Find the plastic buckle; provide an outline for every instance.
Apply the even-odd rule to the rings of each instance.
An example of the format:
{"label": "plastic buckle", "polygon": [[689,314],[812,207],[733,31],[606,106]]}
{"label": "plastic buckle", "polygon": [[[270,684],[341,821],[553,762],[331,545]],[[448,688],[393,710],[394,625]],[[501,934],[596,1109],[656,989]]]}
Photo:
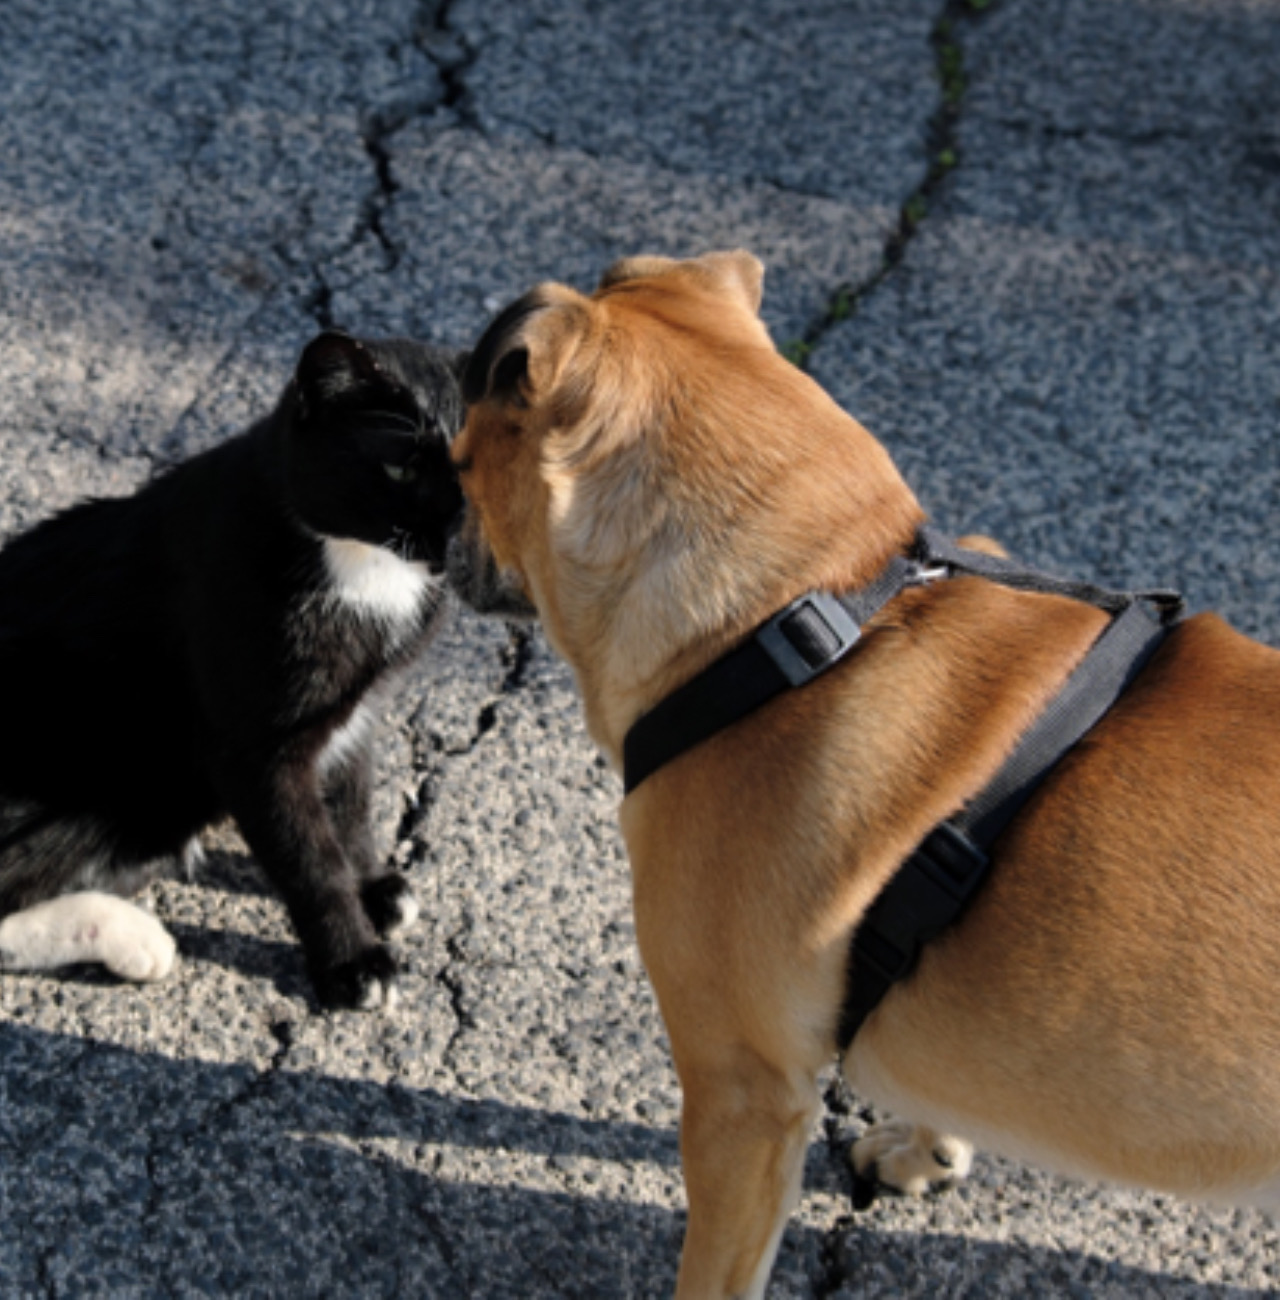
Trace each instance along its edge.
{"label": "plastic buckle", "polygon": [[917,561],[913,570],[906,580],[906,585],[911,587],[931,585],[933,582],[948,578],[951,571],[944,563],[929,565]]}
{"label": "plastic buckle", "polygon": [[923,946],[958,918],[986,875],[991,861],[985,852],[956,827],[946,822],[936,826],[893,876],[868,911],[858,932],[859,957],[888,983],[904,977],[914,965]]}
{"label": "plastic buckle", "polygon": [[[861,636],[861,629],[835,597],[828,592],[814,591],[804,594],[769,619],[755,634],[755,638],[794,688],[803,685],[833,665],[857,643]],[[806,611],[816,616],[837,641],[836,647],[814,663],[804,656],[787,633],[787,624]]]}
{"label": "plastic buckle", "polygon": [[918,957],[918,948],[913,944],[905,951],[887,939],[872,926],[864,924],[857,932],[857,958],[860,975],[872,974],[884,985],[884,992],[893,984],[906,977],[911,971]]}
{"label": "plastic buckle", "polygon": [[977,889],[990,867],[989,856],[965,834],[949,822],[943,822],[934,828],[908,860],[909,864],[936,891],[931,898],[926,890],[916,893],[916,914],[921,938],[929,938],[954,920]]}

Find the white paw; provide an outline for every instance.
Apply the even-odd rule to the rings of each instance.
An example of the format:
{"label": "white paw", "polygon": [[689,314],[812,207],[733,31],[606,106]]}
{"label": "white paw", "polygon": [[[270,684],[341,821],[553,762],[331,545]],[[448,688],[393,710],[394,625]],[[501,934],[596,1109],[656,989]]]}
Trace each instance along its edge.
{"label": "white paw", "polygon": [[882,1186],[905,1195],[920,1196],[932,1190],[943,1190],[954,1186],[968,1175],[972,1164],[973,1147],[967,1141],[901,1120],[892,1120],[873,1125],[854,1144],[850,1158],[859,1177],[875,1179]]}
{"label": "white paw", "polygon": [[398,984],[392,983],[383,987],[383,994],[381,1008],[384,1012],[391,1013],[397,1009],[400,999]]}
{"label": "white paw", "polygon": [[388,935],[393,935],[413,925],[418,919],[420,915],[420,905],[415,895],[406,889],[397,899],[398,913],[387,932]]}
{"label": "white paw", "polygon": [[360,1011],[378,1011],[391,1012],[395,1010],[399,1001],[399,989],[394,981],[382,982],[373,978],[358,993],[353,1009]]}
{"label": "white paw", "polygon": [[388,937],[410,926],[418,919],[420,912],[419,904],[406,877],[399,872],[392,872],[366,883],[362,892],[362,901],[366,913],[381,936]]}
{"label": "white paw", "polygon": [[135,982],[149,982],[166,978],[176,962],[176,941],[155,917],[139,909],[132,908],[133,915],[117,914],[99,933],[99,959],[105,967],[120,978]]}
{"label": "white paw", "polygon": [[49,970],[82,963],[100,963],[123,979],[142,982],[162,979],[173,969],[177,944],[155,917],[119,897],[92,892],[65,895],[9,916],[0,923],[0,965],[13,970]]}

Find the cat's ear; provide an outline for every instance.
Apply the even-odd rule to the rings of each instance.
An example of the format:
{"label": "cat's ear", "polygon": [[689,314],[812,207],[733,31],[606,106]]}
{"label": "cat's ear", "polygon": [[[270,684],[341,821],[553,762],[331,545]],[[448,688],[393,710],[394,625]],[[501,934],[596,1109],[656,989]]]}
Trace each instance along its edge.
{"label": "cat's ear", "polygon": [[306,346],[298,363],[295,378],[304,416],[331,404],[357,405],[364,399],[399,387],[382,369],[372,354],[361,341],[339,331],[329,330],[319,335]]}

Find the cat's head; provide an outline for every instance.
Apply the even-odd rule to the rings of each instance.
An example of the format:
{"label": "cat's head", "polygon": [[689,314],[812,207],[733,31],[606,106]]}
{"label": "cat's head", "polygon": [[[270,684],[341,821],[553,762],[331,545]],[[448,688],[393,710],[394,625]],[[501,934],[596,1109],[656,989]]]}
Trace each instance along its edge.
{"label": "cat's head", "polygon": [[391,549],[403,559],[423,561],[436,573],[442,569],[447,538],[463,506],[462,494],[449,458],[449,444],[462,425],[464,410],[457,377],[461,355],[410,340],[358,340],[338,331],[325,331],[304,349],[283,408],[285,473],[291,508],[305,526],[325,537],[355,540]]}

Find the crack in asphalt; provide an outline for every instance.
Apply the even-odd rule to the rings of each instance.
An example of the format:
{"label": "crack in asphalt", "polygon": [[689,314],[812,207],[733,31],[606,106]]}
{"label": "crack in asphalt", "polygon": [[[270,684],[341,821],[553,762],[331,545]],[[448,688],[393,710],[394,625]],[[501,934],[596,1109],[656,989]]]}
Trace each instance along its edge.
{"label": "crack in asphalt", "polygon": [[[835,326],[851,317],[871,294],[875,293],[900,265],[930,206],[962,158],[957,135],[968,83],[960,31],[984,17],[994,6],[991,0],[945,0],[929,34],[940,98],[926,128],[927,167],[924,176],[902,204],[896,225],[886,238],[879,270],[860,285],[842,283],[831,293],[823,310],[800,338],[781,350],[800,368],[805,370],[814,350]],[[839,1069],[824,1091],[823,1129],[829,1157],[846,1181],[851,1208],[864,1208],[850,1163],[848,1143],[844,1130],[855,1100]],[[844,1240],[855,1222],[851,1214],[839,1214],[824,1232],[820,1250],[820,1272],[814,1280],[814,1300],[828,1300],[846,1287],[851,1273]]]}
{"label": "crack in asphalt", "polygon": [[[406,722],[411,753],[411,769],[418,778],[417,792],[406,796],[394,835],[393,844],[398,857],[406,857],[411,861],[426,855],[424,844],[436,795],[450,760],[470,755],[496,725],[502,703],[522,689],[533,654],[532,632],[527,628],[516,624],[507,624],[507,642],[498,653],[498,661],[503,673],[496,690],[477,707],[474,721],[461,741],[450,744],[434,729],[420,730],[415,724],[416,714]],[[407,844],[411,847],[406,855],[402,847]]]}
{"label": "crack in asphalt", "polygon": [[57,1244],[38,1252],[36,1258],[36,1282],[43,1295],[48,1296],[52,1300],[57,1296],[57,1288],[52,1275],[52,1264],[58,1252]]}
{"label": "crack in asphalt", "polygon": [[[411,121],[431,116],[442,108],[451,109],[460,122],[478,128],[478,123],[466,106],[469,93],[463,76],[476,57],[466,40],[450,26],[453,0],[422,4],[411,29],[392,52],[409,45],[421,51],[436,69],[437,83],[410,98],[368,108],[359,113],[359,136],[374,173],[373,183],[361,202],[348,239],[321,259],[302,261],[286,242],[274,241],[270,248],[283,269],[304,275],[305,285],[292,291],[301,311],[325,331],[339,325],[333,309],[335,293],[326,267],[372,237],[381,252],[381,273],[395,272],[403,253],[387,230],[387,217],[399,191],[388,142]],[[139,453],[160,469],[180,458],[182,427],[212,389],[238,344],[271,299],[265,292],[260,305],[241,325],[219,359],[154,450],[139,446]],[[216,119],[210,116],[197,133],[180,170],[189,180],[200,154],[216,136]],[[198,241],[179,193],[166,203],[162,230],[183,229],[193,242]],[[247,33],[242,35],[241,66],[247,68],[251,59]],[[315,221],[304,203],[299,207],[303,226],[311,228]],[[172,236],[164,235],[158,248],[174,243]],[[229,92],[228,104],[234,106],[240,99]]]}
{"label": "crack in asphalt", "polygon": [[160,1240],[161,1226],[158,1221],[166,1199],[161,1165],[165,1154],[178,1142],[185,1148],[208,1135],[239,1109],[254,1102],[269,1090],[284,1067],[293,1045],[294,1026],[288,1020],[277,1020],[270,1024],[269,1031],[278,1044],[266,1066],[258,1072],[248,1068],[246,1082],[231,1096],[211,1105],[197,1118],[183,1117],[174,1125],[149,1125],[147,1148],[143,1158],[148,1187],[147,1199],[138,1216],[138,1224],[146,1243],[154,1244]]}
{"label": "crack in asphalt", "polygon": [[[423,1223],[431,1240],[435,1244],[452,1276],[460,1285],[464,1285],[467,1275],[463,1271],[454,1239],[456,1232],[446,1220],[434,1210],[425,1197],[418,1197],[413,1200],[413,1210]],[[437,1155],[435,1173],[443,1162],[443,1156]]]}
{"label": "crack in asphalt", "polygon": [[314,319],[322,330],[329,330],[335,327],[336,322],[332,311],[333,291],[319,265],[313,263],[312,272],[315,283],[315,288],[302,299],[303,310]]}
{"label": "crack in asphalt", "polygon": [[363,145],[373,164],[377,186],[365,200],[361,224],[365,232],[373,236],[383,253],[385,273],[392,273],[400,261],[401,251],[385,230],[383,219],[394,200],[399,187],[392,173],[390,154],[386,146],[386,141],[392,133],[392,129],[379,125],[375,125],[363,135]]}
{"label": "crack in asphalt", "polygon": [[465,1033],[475,1025],[474,1019],[465,1006],[465,991],[463,979],[456,972],[455,967],[466,967],[468,963],[462,940],[470,928],[470,922],[464,918],[463,924],[445,939],[445,948],[449,959],[437,973],[436,979],[448,991],[451,1010],[455,1021],[454,1028],[441,1054],[441,1063],[456,1076],[457,1070],[453,1059],[459,1042]]}
{"label": "crack in asphalt", "polygon": [[[416,796],[407,796],[395,833],[394,856],[408,867],[426,858],[429,826],[439,788],[450,761],[470,754],[496,726],[502,704],[523,688],[533,655],[532,630],[517,624],[507,624],[507,640],[496,656],[503,673],[495,691],[477,707],[472,724],[462,741],[449,746],[435,730],[420,731],[411,717],[408,723],[412,768],[420,776]],[[465,913],[461,924],[443,940],[447,959],[434,974],[434,981],[445,989],[455,1025],[440,1055],[442,1065],[457,1077],[457,1070],[454,1058],[458,1044],[476,1022],[467,1007],[466,978],[477,970],[468,955],[464,942],[474,923]]]}
{"label": "crack in asphalt", "polygon": [[1170,126],[1135,129],[1125,129],[1097,124],[1073,126],[1063,125],[1046,120],[1036,120],[996,115],[990,118],[992,124],[1005,130],[1050,141],[1105,140],[1132,146],[1154,146],[1172,141],[1184,144],[1210,144],[1220,148],[1222,142],[1221,136],[1208,130],[1182,129]]}
{"label": "crack in asphalt", "polygon": [[508,623],[507,628],[507,643],[500,654],[500,662],[505,671],[497,692],[481,709],[477,721],[477,730],[467,753],[492,729],[496,722],[499,705],[523,687],[533,654],[532,635],[529,629],[521,625]]}
{"label": "crack in asphalt", "polygon": [[945,182],[962,160],[957,131],[968,83],[959,31],[985,17],[997,7],[991,0],[945,0],[928,37],[934,53],[934,74],[939,86],[939,101],[926,126],[927,165],[923,177],[901,204],[896,222],[886,237],[878,269],[861,283],[842,282],[831,291],[824,305],[800,336],[783,344],[780,350],[801,369],[807,371],[813,352],[834,327],[853,316],[862,304],[884,284],[903,260],[910,245]]}
{"label": "crack in asphalt", "polygon": [[483,133],[478,117],[474,111],[470,90],[466,82],[466,75],[477,59],[478,53],[464,34],[452,24],[454,0],[440,0],[435,5],[425,4],[415,37],[416,46],[434,63],[444,87],[443,107],[452,110],[458,121],[467,128]]}
{"label": "crack in asphalt", "polygon": [[231,1096],[214,1103],[193,1123],[183,1123],[162,1135],[170,1138],[177,1137],[186,1146],[206,1135],[228,1117],[243,1107],[253,1103],[268,1092],[284,1069],[294,1045],[294,1025],[290,1020],[280,1019],[269,1024],[269,1030],[277,1045],[270,1059],[261,1070],[247,1066],[245,1083]]}
{"label": "crack in asphalt", "polygon": [[[359,134],[374,171],[375,182],[362,204],[359,219],[346,251],[372,236],[382,253],[382,273],[393,273],[402,258],[402,251],[388,231],[386,219],[401,187],[394,174],[390,140],[413,120],[430,117],[442,108],[450,110],[465,125],[476,129],[479,123],[468,108],[469,94],[464,75],[476,56],[466,40],[451,25],[452,0],[442,0],[437,4],[424,4],[403,44],[412,45],[424,54],[436,70],[438,85],[408,100],[378,107],[365,114]],[[332,292],[319,265],[314,268],[319,287],[308,297],[309,309],[324,329],[333,326],[331,310]]]}

